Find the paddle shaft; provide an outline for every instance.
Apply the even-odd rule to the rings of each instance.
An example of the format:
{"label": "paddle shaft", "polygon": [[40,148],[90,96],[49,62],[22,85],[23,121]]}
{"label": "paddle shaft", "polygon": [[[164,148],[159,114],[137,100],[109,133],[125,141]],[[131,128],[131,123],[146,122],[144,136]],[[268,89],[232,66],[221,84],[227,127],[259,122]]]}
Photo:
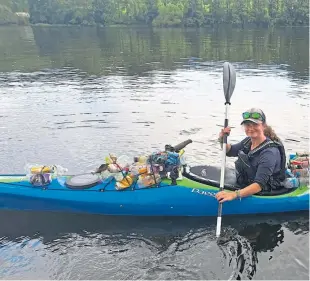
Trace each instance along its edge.
{"label": "paddle shaft", "polygon": [[[225,113],[224,128],[228,127],[228,121],[230,102],[233,92],[235,88],[236,78],[236,73],[233,66],[229,63],[225,62],[223,66],[223,86],[225,101]],[[221,174],[220,181],[220,191],[223,191],[224,187],[225,171],[226,161],[226,157],[227,137],[228,137],[227,133],[223,134],[222,158]],[[216,236],[218,237],[220,236],[221,228],[222,206],[222,203],[219,203],[218,208],[217,224],[216,231]]]}
{"label": "paddle shaft", "polygon": [[[225,133],[223,136],[222,158],[221,174],[220,179],[220,190],[221,192],[224,188],[225,171],[226,161],[226,155],[227,139],[228,135]],[[221,228],[222,210],[222,203],[219,203],[218,210],[217,223],[216,232],[216,236],[219,237],[221,232]],[[225,106],[226,104],[225,115],[224,128],[228,127],[228,123],[229,109],[230,103],[226,101]]]}

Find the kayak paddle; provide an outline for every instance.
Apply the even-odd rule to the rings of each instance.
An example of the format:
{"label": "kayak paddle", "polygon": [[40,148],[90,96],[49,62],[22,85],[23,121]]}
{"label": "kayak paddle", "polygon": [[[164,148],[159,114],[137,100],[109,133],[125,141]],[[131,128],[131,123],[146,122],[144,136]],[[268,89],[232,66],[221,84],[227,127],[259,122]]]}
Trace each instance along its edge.
{"label": "kayak paddle", "polygon": [[[225,107],[226,105],[225,115],[224,128],[228,127],[228,123],[230,100],[232,96],[235,87],[236,81],[236,73],[234,68],[229,62],[225,62],[223,66],[223,87],[225,99]],[[226,150],[227,138],[227,134],[224,134],[223,138],[222,157],[221,173],[220,180],[220,190],[221,192],[224,188],[225,169],[226,163]],[[222,204],[223,203],[219,203],[218,210],[217,224],[216,231],[216,236],[218,237],[220,236],[221,228]]]}

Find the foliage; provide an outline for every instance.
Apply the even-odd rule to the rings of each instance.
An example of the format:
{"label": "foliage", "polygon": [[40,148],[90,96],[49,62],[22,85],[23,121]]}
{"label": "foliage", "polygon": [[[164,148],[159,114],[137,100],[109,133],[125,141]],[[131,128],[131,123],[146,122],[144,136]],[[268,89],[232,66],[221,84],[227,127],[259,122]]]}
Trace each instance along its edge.
{"label": "foliage", "polygon": [[[29,11],[31,16],[30,21],[33,23],[56,24],[91,25],[98,24],[102,25],[121,24],[133,24],[161,26],[203,26],[208,25],[231,24],[241,26],[249,25],[253,24],[257,26],[290,25],[308,25],[309,21],[309,0],[1,0],[1,7],[0,21],[11,21],[11,12]],[[10,12],[3,14],[4,8],[5,6]]]}

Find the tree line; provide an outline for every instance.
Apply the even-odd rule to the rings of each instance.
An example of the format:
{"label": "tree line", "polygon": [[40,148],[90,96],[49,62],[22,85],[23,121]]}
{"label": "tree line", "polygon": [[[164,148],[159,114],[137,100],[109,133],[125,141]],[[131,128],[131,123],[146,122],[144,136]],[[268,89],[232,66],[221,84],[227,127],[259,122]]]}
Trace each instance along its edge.
{"label": "tree line", "polygon": [[259,26],[288,25],[308,25],[309,21],[309,0],[1,0],[0,9],[0,19],[5,16],[1,9],[6,11],[11,10],[13,13],[15,8],[24,9],[27,5],[27,10],[30,14],[30,22],[34,24],[61,24],[84,25],[105,25],[122,24],[126,25],[133,24],[159,26],[211,26],[223,24],[230,24],[240,26],[254,25]]}

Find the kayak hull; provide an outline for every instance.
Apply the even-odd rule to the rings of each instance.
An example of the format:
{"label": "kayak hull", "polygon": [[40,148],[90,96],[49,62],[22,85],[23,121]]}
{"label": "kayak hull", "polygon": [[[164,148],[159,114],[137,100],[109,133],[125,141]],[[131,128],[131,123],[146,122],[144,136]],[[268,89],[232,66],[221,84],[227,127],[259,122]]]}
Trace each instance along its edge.
{"label": "kayak hull", "polygon": [[[218,191],[218,187],[199,183],[199,182],[187,178],[177,181],[177,185],[171,185],[171,181],[165,180],[161,182],[158,186],[148,188],[117,190],[115,188],[115,183],[109,179],[104,180],[92,187],[85,189],[80,189],[74,190],[67,187],[65,183],[66,177],[62,177],[54,178],[51,183],[46,186],[40,187],[35,187],[27,180],[26,176],[20,175],[2,175],[0,178],[0,209],[40,211],[48,211],[113,215],[146,216],[217,216],[218,203],[214,196]],[[223,215],[237,215],[288,212],[309,210],[309,189],[307,186],[298,188],[291,192],[279,195],[271,196],[252,196],[238,200],[223,203]]]}

